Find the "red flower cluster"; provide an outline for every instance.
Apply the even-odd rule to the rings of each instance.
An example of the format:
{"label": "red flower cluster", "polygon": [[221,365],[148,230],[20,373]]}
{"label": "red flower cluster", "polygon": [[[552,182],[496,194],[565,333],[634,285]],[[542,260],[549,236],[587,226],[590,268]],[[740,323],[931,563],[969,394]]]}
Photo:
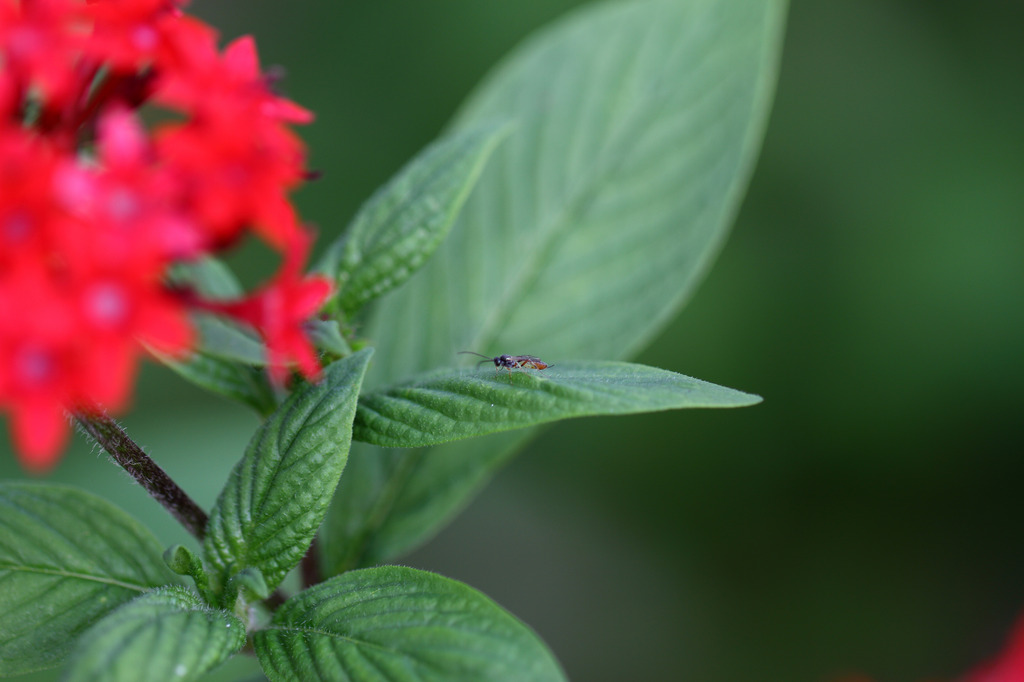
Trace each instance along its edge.
{"label": "red flower cluster", "polygon": [[[286,364],[295,363],[306,376],[316,376],[320,367],[302,326],[330,293],[330,282],[320,277],[302,278],[310,241],[287,196],[304,179],[304,147],[288,125],[311,121],[311,113],[274,94],[260,70],[253,40],[244,37],[219,52],[214,30],[182,12],[176,0],[0,0],[0,408],[9,411],[14,438],[25,465],[39,470],[53,464],[68,435],[64,409],[122,408],[128,398],[144,344],[169,354],[185,354],[196,340],[187,313],[196,306],[231,315],[255,327],[266,341],[275,378],[281,379]],[[230,303],[201,301],[194,293],[171,289],[165,280],[170,265],[202,257],[232,245],[251,230],[282,254],[282,269],[269,285],[245,300]],[[146,101],[169,111],[153,129],[144,127],[134,111]]]}

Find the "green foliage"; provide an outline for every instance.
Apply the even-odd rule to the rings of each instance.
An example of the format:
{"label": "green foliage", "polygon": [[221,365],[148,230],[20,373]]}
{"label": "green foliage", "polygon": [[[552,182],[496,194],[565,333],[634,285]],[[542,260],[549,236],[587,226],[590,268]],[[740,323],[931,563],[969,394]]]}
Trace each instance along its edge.
{"label": "green foliage", "polygon": [[[322,567],[333,573],[389,559],[433,534],[541,424],[574,417],[755,404],[759,397],[659,369],[612,360],[635,352],[668,321],[705,271],[722,241],[755,157],[773,88],[784,2],[634,0],[596,5],[566,18],[526,43],[472,96],[448,133],[413,160],[367,202],[318,267],[339,285],[325,316],[306,325],[326,367],[319,384],[299,383],[281,405],[265,374],[266,348],[251,332],[207,313],[195,317],[202,344],[190,359],[161,359],[187,380],[267,414],[209,514],[201,555],[179,545],[161,553],[154,539],[123,513],[86,493],[54,486],[0,485],[0,672],[13,674],[56,665],[74,648],[66,680],[196,679],[243,647],[247,631],[270,680],[436,681],[563,680],[558,663],[534,633],[483,595],[460,583],[415,569],[385,566],[343,573],[287,599],[275,590],[306,554],[322,522]],[[214,299],[232,299],[242,290],[223,264],[210,260],[180,267],[174,278]],[[554,364],[544,371],[449,366],[460,350],[539,354]],[[351,337],[355,326],[376,344],[377,365],[369,372],[374,349]],[[263,600],[276,609],[269,624],[249,606]],[[176,585],[167,567],[194,580],[197,593]]]}
{"label": "green foliage", "polygon": [[463,132],[457,133],[428,147],[373,196],[361,209],[340,239],[330,246],[319,268],[334,277],[339,287],[336,303],[344,313],[352,314],[368,302],[405,282],[426,260],[443,241],[480,173],[486,160],[508,128],[485,125]]}
{"label": "green foliage", "polygon": [[298,390],[261,426],[233,471],[211,514],[204,543],[205,553],[221,589],[227,586],[229,580],[246,568],[258,569],[268,588],[273,589],[304,555],[320,524],[346,462],[358,393],[372,350],[366,349],[328,367],[321,382]]}
{"label": "green foliage", "polygon": [[[756,155],[771,99],[782,35],[784,2],[650,0],[595,5],[576,12],[528,41],[488,78],[456,119],[454,130],[466,130],[495,119],[514,121],[516,131],[494,153],[445,244],[406,286],[380,301],[364,332],[377,343],[376,365],[367,379],[369,387],[400,383],[425,370],[450,365],[457,351],[536,354],[557,365],[572,359],[623,358],[636,351],[673,315],[709,265],[724,238]],[[425,451],[388,452],[356,444],[323,535],[325,569],[332,571],[389,559],[437,531],[525,438],[518,435]],[[458,481],[433,495],[423,493],[440,481]]]}
{"label": "green foliage", "polygon": [[[197,348],[186,358],[175,358],[150,348],[154,356],[181,377],[204,389],[242,403],[265,415],[273,411],[276,403],[273,391],[262,368],[266,365],[267,355],[262,343],[250,332],[215,315],[197,312],[193,317],[199,336]],[[230,300],[242,296],[243,289],[229,269],[220,261],[207,257],[196,262],[178,265],[174,273],[174,279],[180,286],[191,287],[211,300]]]}
{"label": "green foliage", "polygon": [[184,360],[177,360],[153,350],[155,356],[178,375],[204,389],[239,402],[252,408],[261,414],[269,414],[275,407],[275,398],[265,373],[249,364],[223,358],[201,350],[197,350]]}
{"label": "green foliage", "polygon": [[193,593],[181,587],[168,587],[152,591],[120,607],[108,615],[82,637],[75,648],[63,678],[64,682],[133,682],[139,680],[195,680],[230,657],[245,644],[245,624],[229,612],[212,609]]}
{"label": "green foliage", "polygon": [[277,610],[270,625],[254,634],[256,650],[267,677],[273,681],[348,680],[353,682],[506,681],[556,682],[565,679],[551,653],[533,632],[482,594],[458,582],[427,572],[404,567],[388,566],[349,572],[296,595]]}
{"label": "green foliage", "polygon": [[216,600],[211,590],[209,580],[200,557],[189,549],[181,545],[174,545],[164,552],[163,557],[169,568],[177,574],[191,578],[200,594],[209,604]]}
{"label": "green foliage", "polygon": [[[260,340],[251,332],[216,315],[205,313],[197,313],[194,320],[200,335],[200,348],[206,354],[227,360],[231,360],[248,365],[261,366],[267,363],[266,353]],[[177,265],[173,279],[181,286],[193,288],[205,298],[216,301],[229,301],[240,298],[244,294],[244,290],[231,271],[220,261],[210,256],[196,262]]]}
{"label": "green foliage", "polygon": [[173,274],[174,281],[179,285],[193,288],[207,298],[214,300],[229,300],[239,297],[244,294],[244,289],[232,272],[224,263],[213,257],[207,256],[195,261],[178,264],[175,268]]}
{"label": "green foliage", "polygon": [[533,353],[556,362],[561,358],[623,358],[641,348],[675,312],[707,268],[725,236],[756,157],[774,86],[784,4],[780,2],[646,0],[595,4],[574,13],[531,38],[484,81],[455,120],[454,130],[470,129],[492,119],[513,120],[516,131],[494,152],[448,240],[410,284],[382,302],[365,334],[378,344],[377,366],[369,378],[374,384],[399,380],[425,369],[449,364],[455,351]]}
{"label": "green foliage", "polygon": [[308,324],[309,334],[316,347],[337,358],[342,358],[351,354],[352,350],[341,331],[339,323],[335,320],[312,319]]}
{"label": "green foliage", "polygon": [[264,366],[267,362],[266,350],[260,340],[247,330],[218,316],[197,312],[193,320],[199,332],[200,338],[199,348],[207,355],[252,366]]}
{"label": "green foliage", "polygon": [[161,549],[151,534],[121,510],[90,493],[58,485],[0,482],[0,675],[10,675],[56,666],[67,654],[76,636],[110,611],[150,588],[174,581],[161,557]]}
{"label": "green foliage", "polygon": [[683,408],[747,406],[761,401],[758,397],[667,371],[631,363],[590,361],[565,363],[536,374],[520,371],[513,373],[473,370],[443,369],[361,397],[354,425],[354,439],[386,447],[419,447],[582,416],[625,414]]}

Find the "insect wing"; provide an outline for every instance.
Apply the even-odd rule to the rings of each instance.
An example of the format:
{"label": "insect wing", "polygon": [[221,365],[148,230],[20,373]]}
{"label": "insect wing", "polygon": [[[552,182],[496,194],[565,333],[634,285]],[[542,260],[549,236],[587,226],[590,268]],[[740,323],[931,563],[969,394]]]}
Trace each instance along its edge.
{"label": "insect wing", "polygon": [[539,358],[534,356],[526,355],[516,356],[513,359],[517,368],[529,367],[535,369],[542,370],[548,367],[548,364]]}

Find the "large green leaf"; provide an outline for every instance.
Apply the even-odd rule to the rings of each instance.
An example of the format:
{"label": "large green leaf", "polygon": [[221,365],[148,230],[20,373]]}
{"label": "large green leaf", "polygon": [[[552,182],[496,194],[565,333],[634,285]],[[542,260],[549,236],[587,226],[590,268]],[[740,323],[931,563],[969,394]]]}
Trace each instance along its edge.
{"label": "large green leaf", "polygon": [[169,587],[150,592],[118,608],[103,619],[78,641],[62,682],[134,682],[140,680],[172,680],[184,682],[197,679],[226,660],[244,645],[246,639],[245,624],[229,612],[212,609],[191,591],[180,587]]}
{"label": "large green leaf", "polygon": [[386,447],[420,447],[536,425],[573,417],[622,414],[697,407],[736,407],[754,404],[760,401],[759,397],[656,368],[615,361],[564,362],[545,371],[542,375],[523,372],[496,374],[492,371],[442,369],[361,397],[354,424],[354,439]]}
{"label": "large green leaf", "polygon": [[487,159],[508,127],[485,125],[465,132],[458,132],[433,144],[415,158],[365,204],[342,236],[329,247],[321,264],[316,268],[335,278],[339,288],[337,304],[350,315],[370,301],[406,281],[430,256],[446,236]]}
{"label": "large green leaf", "polygon": [[[753,165],[767,117],[780,54],[785,0],[633,0],[586,7],[536,35],[507,60],[471,99],[455,123],[456,130],[498,117],[515,121],[517,132],[495,151],[450,235],[429,263],[401,289],[382,299],[364,333],[379,347],[375,371],[366,379],[369,386],[387,385],[452,362],[455,352],[533,353],[557,363],[561,357],[624,358],[637,351],[674,315],[710,264],[724,238]],[[512,449],[505,440],[458,448],[455,455],[443,455],[445,448],[397,455],[365,447],[354,448],[335,508],[346,517],[331,520],[332,534],[323,543],[327,569],[360,552],[352,548],[371,537],[394,552],[437,530]],[[461,497],[454,489],[434,501],[424,498],[415,510],[422,524],[417,533],[397,514],[413,508],[404,498],[420,479],[436,480],[436,458],[441,457],[445,469],[468,483]],[[378,490],[354,489],[355,481],[378,481]],[[401,476],[385,476],[380,459]],[[402,542],[387,536],[402,525]]]}
{"label": "large green leaf", "polygon": [[245,569],[257,569],[271,591],[302,557],[320,525],[347,459],[358,392],[373,349],[365,349],[327,367],[321,382],[296,391],[258,430],[220,495],[211,514],[204,542],[205,554],[220,588]]}
{"label": "large green leaf", "polygon": [[64,659],[77,636],[111,610],[150,588],[177,581],[163,562],[161,547],[149,532],[121,510],[94,495],[72,488],[50,484],[4,482],[0,484],[0,675],[10,675],[56,666]]}
{"label": "large green leaf", "polygon": [[600,4],[578,11],[532,38],[506,61],[470,99],[454,125],[458,130],[497,118],[515,121],[515,133],[495,151],[449,238],[411,283],[384,301],[366,333],[378,343],[377,368],[368,381],[393,381],[449,362],[456,351],[532,353],[545,357],[622,358],[641,348],[675,312],[709,266],[736,211],[760,144],[771,98],[781,44],[784,3],[779,0],[636,0]]}
{"label": "large green leaf", "polygon": [[505,682],[509,681],[554,682],[566,679],[552,655],[533,632],[485,596],[470,587],[435,574],[404,567],[388,566],[350,572],[325,582],[293,597],[277,610],[270,626],[253,634],[256,652],[268,678],[273,681],[347,680],[351,682]]}

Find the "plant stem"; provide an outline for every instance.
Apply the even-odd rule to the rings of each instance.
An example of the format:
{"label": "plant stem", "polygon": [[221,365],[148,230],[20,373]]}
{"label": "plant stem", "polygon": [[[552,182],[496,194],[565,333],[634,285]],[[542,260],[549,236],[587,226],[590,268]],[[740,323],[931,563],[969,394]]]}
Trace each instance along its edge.
{"label": "plant stem", "polygon": [[264,601],[264,604],[269,611],[273,612],[287,600],[287,596],[279,587]]}
{"label": "plant stem", "polygon": [[195,537],[201,541],[204,537],[208,516],[168,475],[157,463],[153,460],[111,419],[105,413],[93,414],[76,413],[75,418],[81,428],[90,436],[157,501],[162,505]]}
{"label": "plant stem", "polygon": [[320,568],[320,556],[318,544],[318,538],[315,536],[306,554],[303,558],[300,564],[300,573],[303,587],[308,588],[321,582],[322,578]]}

